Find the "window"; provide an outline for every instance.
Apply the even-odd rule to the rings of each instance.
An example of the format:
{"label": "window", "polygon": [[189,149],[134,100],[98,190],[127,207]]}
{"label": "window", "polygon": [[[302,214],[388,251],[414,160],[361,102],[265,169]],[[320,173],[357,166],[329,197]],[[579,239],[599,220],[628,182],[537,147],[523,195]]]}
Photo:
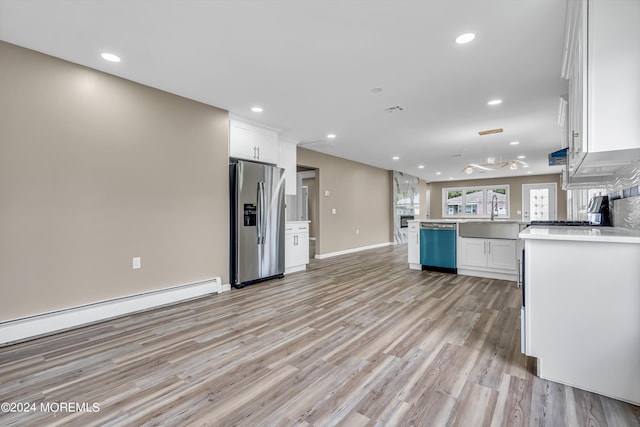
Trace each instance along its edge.
{"label": "window", "polygon": [[509,217],[509,185],[496,185],[498,186],[443,188],[443,217],[472,217],[487,218],[491,217],[492,201],[496,209],[495,217],[500,217],[504,218]]}

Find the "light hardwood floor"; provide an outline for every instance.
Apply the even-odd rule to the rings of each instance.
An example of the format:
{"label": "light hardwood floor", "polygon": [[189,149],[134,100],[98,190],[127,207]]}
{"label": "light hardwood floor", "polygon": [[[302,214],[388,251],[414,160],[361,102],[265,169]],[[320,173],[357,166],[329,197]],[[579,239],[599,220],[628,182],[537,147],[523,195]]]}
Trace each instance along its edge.
{"label": "light hardwood floor", "polygon": [[[398,426],[640,426],[639,407],[534,377],[533,360],[520,354],[519,291],[512,282],[408,270],[406,244],[312,262],[307,271],[226,293],[126,317],[0,349],[0,402],[35,402],[35,413],[0,413],[0,426],[76,425],[81,426],[159,425],[270,426],[290,425]],[[41,412],[38,405],[55,402],[98,403],[99,412]]]}

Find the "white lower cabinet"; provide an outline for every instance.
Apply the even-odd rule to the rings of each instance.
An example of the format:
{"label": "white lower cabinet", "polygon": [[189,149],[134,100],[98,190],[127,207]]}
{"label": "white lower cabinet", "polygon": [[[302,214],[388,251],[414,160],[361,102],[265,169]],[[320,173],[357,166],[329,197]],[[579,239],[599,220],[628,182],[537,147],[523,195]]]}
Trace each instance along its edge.
{"label": "white lower cabinet", "polygon": [[421,270],[420,259],[420,237],[419,224],[418,222],[414,223],[410,222],[408,226],[408,260],[410,269]]}
{"label": "white lower cabinet", "polygon": [[297,271],[305,270],[306,266],[309,262],[309,223],[305,221],[301,222],[287,222],[285,226],[285,274]]}
{"label": "white lower cabinet", "polygon": [[542,378],[640,405],[640,364],[638,360],[640,353],[640,263],[640,243],[624,242],[611,235],[571,240],[573,236],[567,231],[566,236],[554,235],[547,241],[530,234],[525,241],[524,322],[526,354],[537,358],[537,373]]}
{"label": "white lower cabinet", "polygon": [[458,241],[458,274],[478,275],[477,276],[510,280],[517,280],[518,270],[517,254],[516,250],[517,240],[497,239],[465,238],[460,237]]}

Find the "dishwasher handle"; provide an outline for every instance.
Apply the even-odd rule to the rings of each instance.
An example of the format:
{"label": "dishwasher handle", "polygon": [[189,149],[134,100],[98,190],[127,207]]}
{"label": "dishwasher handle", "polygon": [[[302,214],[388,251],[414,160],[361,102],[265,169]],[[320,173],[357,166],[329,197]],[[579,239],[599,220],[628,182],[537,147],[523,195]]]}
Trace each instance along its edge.
{"label": "dishwasher handle", "polygon": [[456,228],[456,224],[454,223],[421,223],[420,225],[420,229],[424,229],[443,230],[455,230]]}

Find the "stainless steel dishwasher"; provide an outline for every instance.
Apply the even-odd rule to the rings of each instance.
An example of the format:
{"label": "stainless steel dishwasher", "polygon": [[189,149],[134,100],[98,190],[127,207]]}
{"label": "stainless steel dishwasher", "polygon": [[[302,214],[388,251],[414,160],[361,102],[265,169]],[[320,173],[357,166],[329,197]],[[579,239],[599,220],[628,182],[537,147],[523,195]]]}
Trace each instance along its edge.
{"label": "stainless steel dishwasher", "polygon": [[421,223],[420,230],[420,262],[424,269],[452,273],[457,274],[456,257],[456,223]]}

